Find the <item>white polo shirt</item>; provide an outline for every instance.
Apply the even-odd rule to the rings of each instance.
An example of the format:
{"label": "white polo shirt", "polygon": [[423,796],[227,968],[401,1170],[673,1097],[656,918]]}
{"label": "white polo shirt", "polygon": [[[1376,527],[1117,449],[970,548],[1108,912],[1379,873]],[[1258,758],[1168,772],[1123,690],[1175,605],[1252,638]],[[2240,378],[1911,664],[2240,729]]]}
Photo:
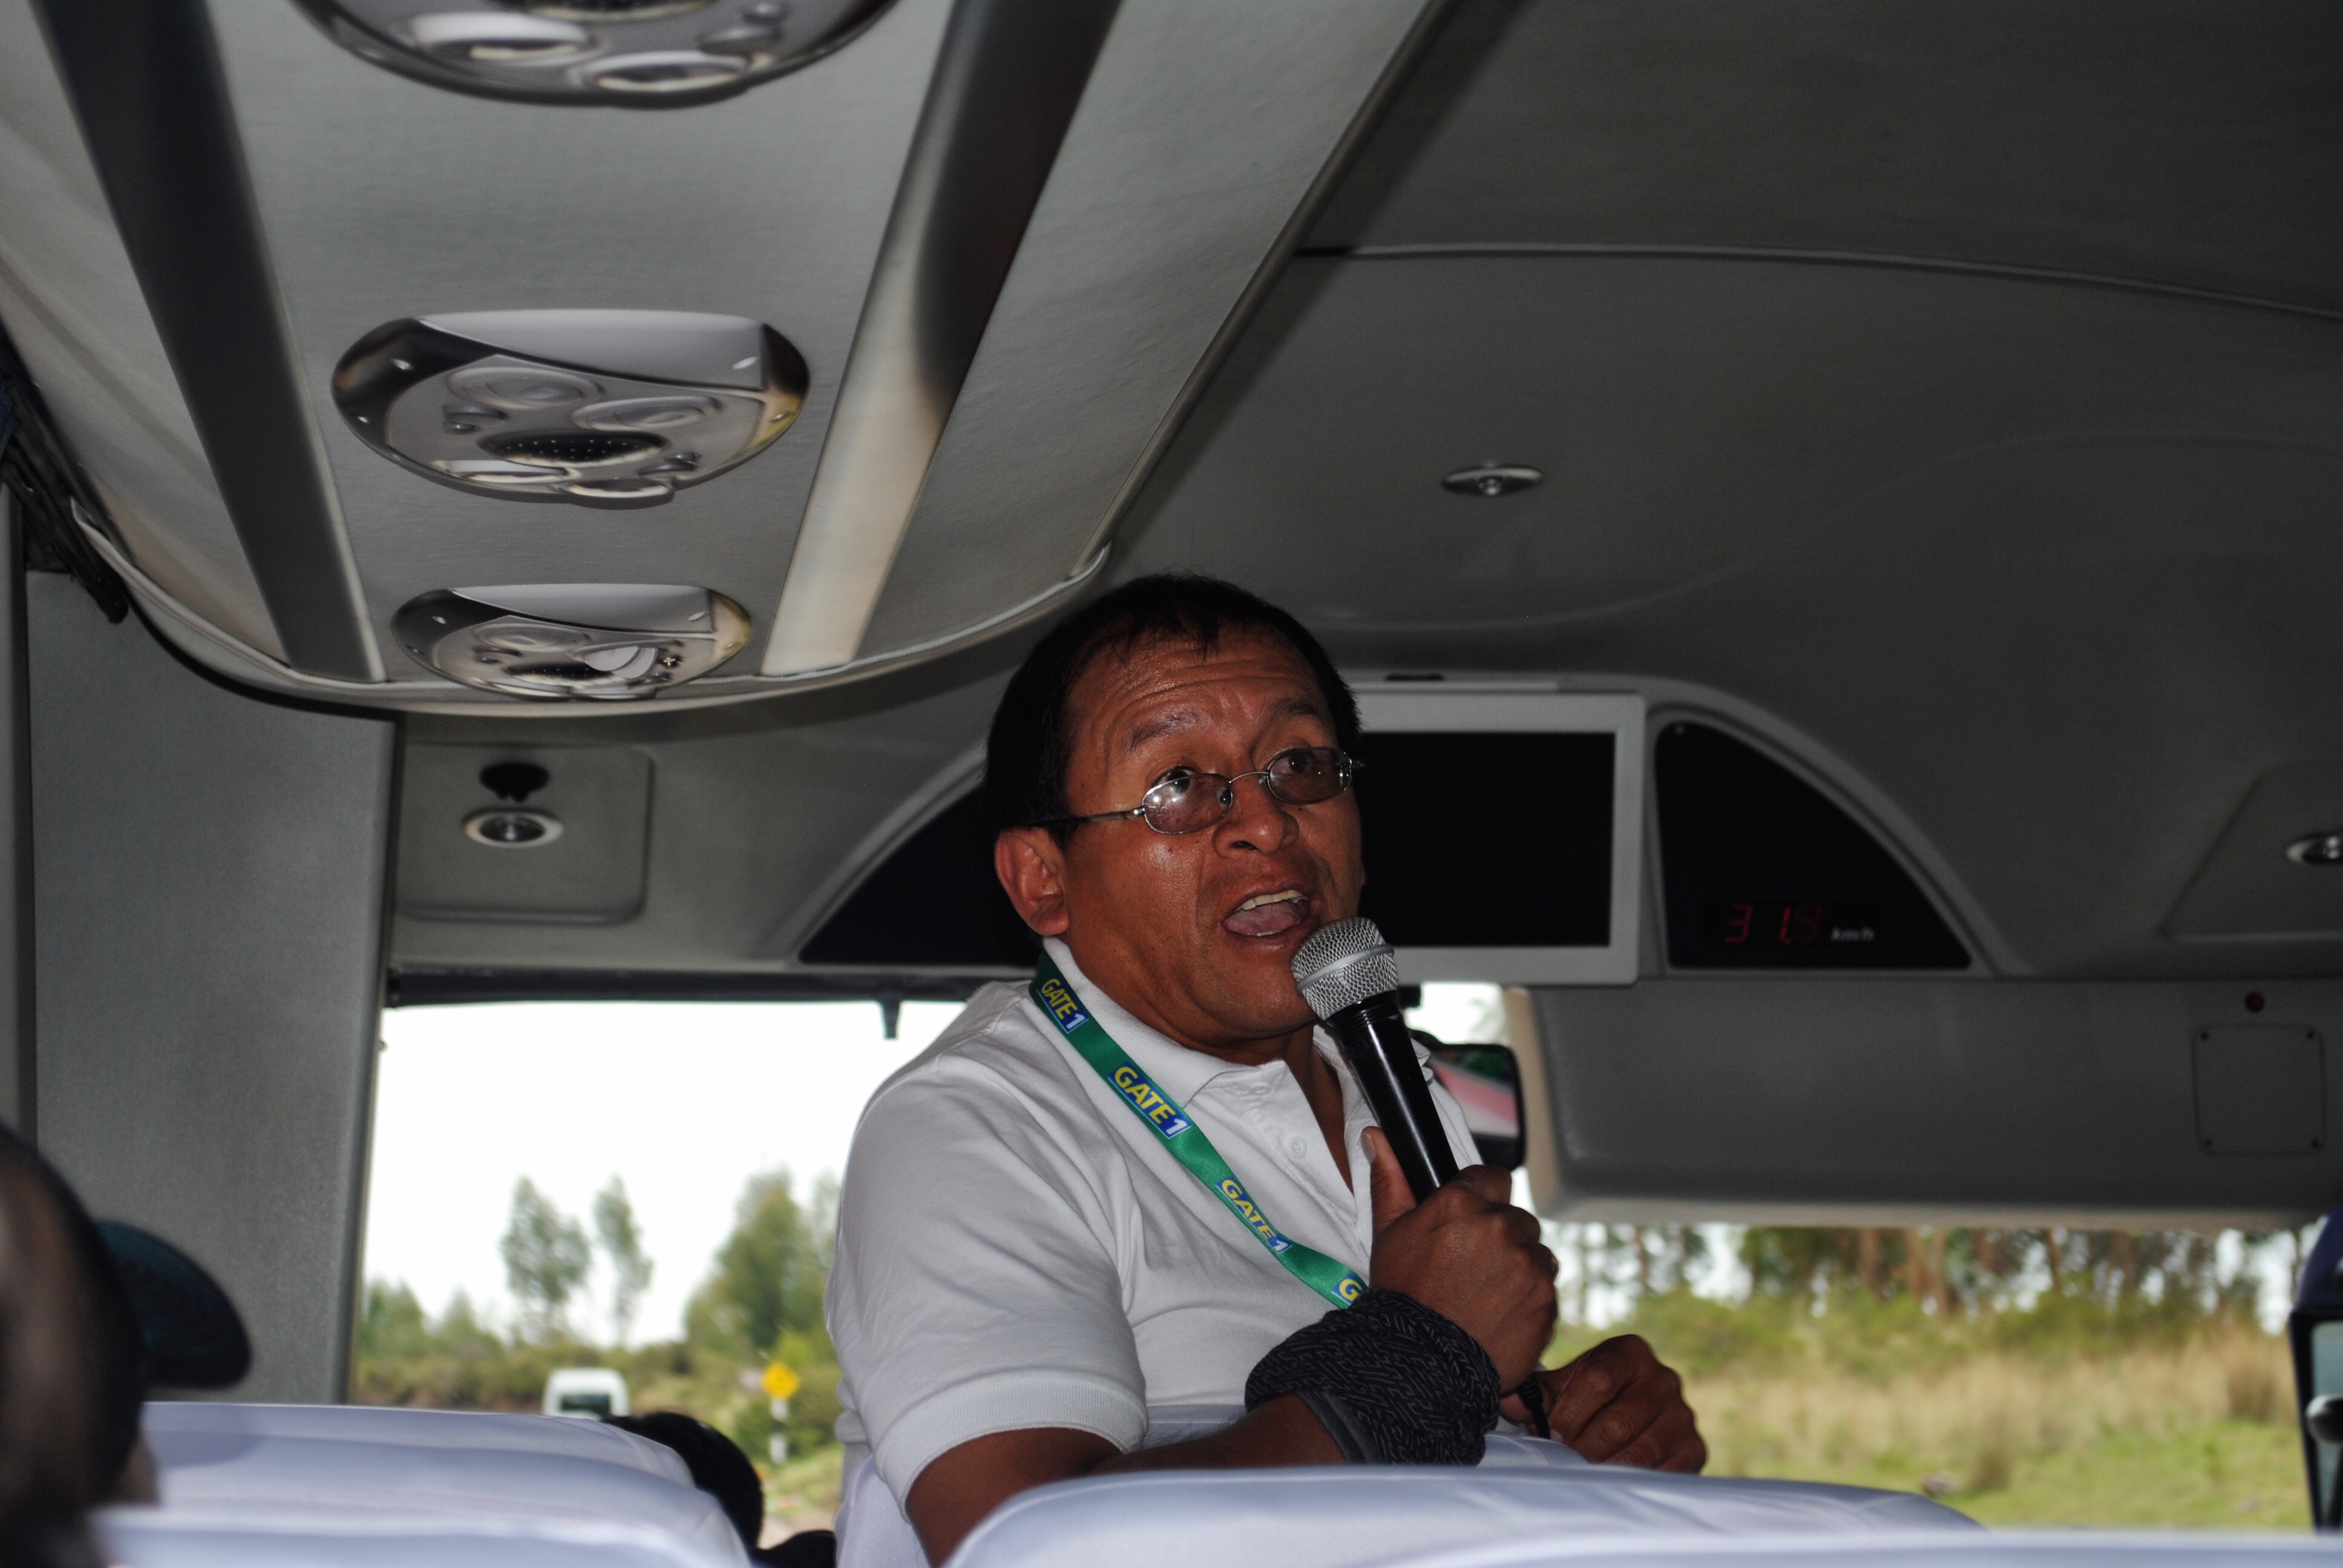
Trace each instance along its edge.
{"label": "white polo shirt", "polygon": [[[959,1444],[997,1432],[1052,1426],[1094,1432],[1127,1452],[1140,1443],[1151,1405],[1240,1403],[1249,1371],[1275,1344],[1332,1308],[1287,1270],[1084,1061],[1019,984],[983,989],[933,1046],[880,1087],[861,1117],[843,1180],[837,1253],[825,1305],[841,1371],[840,1434],[850,1468],[866,1452],[897,1500],[931,1461]],[[1091,1013],[1160,1090],[1187,1111],[1281,1231],[1366,1276],[1373,1237],[1362,1130],[1375,1119],[1336,1046],[1322,1030],[1316,1041],[1342,1084],[1345,1146],[1357,1187],[1344,1183],[1305,1097],[1284,1062],[1242,1067],[1179,1045],[1136,1020],[1081,974],[1061,942],[1047,949]],[[1477,1161],[1460,1111],[1435,1081],[1433,1094],[1460,1165]]]}

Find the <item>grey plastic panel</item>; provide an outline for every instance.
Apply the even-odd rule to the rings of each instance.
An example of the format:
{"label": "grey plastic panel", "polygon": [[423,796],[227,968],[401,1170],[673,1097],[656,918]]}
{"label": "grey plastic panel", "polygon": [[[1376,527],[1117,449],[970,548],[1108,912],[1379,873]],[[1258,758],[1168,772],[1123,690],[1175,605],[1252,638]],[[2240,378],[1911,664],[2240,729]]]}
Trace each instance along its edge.
{"label": "grey plastic panel", "polygon": [[920,643],[1049,589],[1081,565],[1125,487],[1153,456],[1150,444],[1312,187],[1427,7],[1419,0],[1341,0],[1250,8],[1240,24],[1220,6],[1156,3],[1121,8],[969,373],[860,649],[866,656]]}
{"label": "grey plastic panel", "polygon": [[[2222,984],[1808,980],[1650,980],[1626,990],[1548,990],[1536,992],[1555,1166],[1550,1211],[1571,1219],[1737,1219],[1773,1223],[2020,1222],[2054,1216],[2128,1225],[2298,1223],[2325,1210],[2343,1187],[2343,1151],[2324,1128],[2343,1062],[2295,1050],[2201,1052],[2198,1033],[2249,1027],[2329,1037],[2343,1020],[2343,980]],[[2304,1112],[2271,1120],[2274,1099],[2319,1093],[2318,1147],[2268,1153],[2277,1139],[2311,1131]],[[2243,1147],[2206,1150],[2198,1119],[2209,1091],[2219,1127]]]}
{"label": "grey plastic panel", "polygon": [[[1297,263],[1183,433],[1117,545],[1116,575],[1179,567],[1230,576],[1302,615],[1346,665],[1407,670],[1560,671],[1614,689],[1673,678],[1732,695],[1841,758],[1918,829],[2028,968],[2066,979],[2338,972],[2343,940],[2174,945],[2161,930],[2254,779],[2274,767],[2334,756],[2343,630],[2326,591],[2338,551],[2330,498],[2343,480],[2343,329],[2328,322],[2084,287],[1821,266],[1537,258]],[[1445,492],[1442,474],[1493,457],[1544,467],[1542,486],[1495,500]]]}
{"label": "grey plastic panel", "polygon": [[38,1135],[28,1116],[35,1110],[31,906],[30,819],[21,577],[14,568],[21,554],[13,498],[0,492],[0,559],[9,569],[0,583],[0,1120],[28,1138]]}
{"label": "grey plastic panel", "polygon": [[244,1312],[255,1346],[255,1371],[234,1394],[248,1401],[321,1402],[343,1396],[374,1061],[396,724],[252,700],[196,675],[164,650],[136,618],[111,628],[69,578],[38,573],[28,578],[39,1033],[38,1140],[97,1214],[141,1224],[182,1245],[216,1274]]}
{"label": "grey plastic panel", "polygon": [[[403,916],[444,920],[492,920],[610,924],[627,920],[642,906],[653,769],[649,756],[628,748],[425,745],[407,747],[401,780],[397,908]],[[502,762],[533,763],[547,769],[548,783],[527,797],[526,809],[550,813],[562,826],[558,838],[518,848],[484,844],[468,836],[463,826],[470,813],[504,804],[479,779],[483,769]]]}
{"label": "grey plastic panel", "polygon": [[34,375],[47,405],[108,508],[127,548],[150,576],[185,603],[272,658],[284,653],[226,508],[29,1],[0,0],[0,212],[17,220],[0,224],[0,318]]}
{"label": "grey plastic panel", "polygon": [[2295,1155],[2316,1151],[2324,1146],[2327,1121],[2324,1042],[2318,1030],[2279,1025],[2201,1028],[2195,1038],[2193,1056],[2197,1125],[2201,1147],[2210,1154]]}
{"label": "grey plastic panel", "polygon": [[2288,847],[2302,839],[2343,829],[2343,766],[2322,762],[2277,769],[2257,780],[2167,923],[2167,934],[2184,940],[2263,936],[2333,938],[2343,934],[2343,866],[2303,863],[2288,855]]}
{"label": "grey plastic panel", "polygon": [[1955,257],[2100,272],[2343,307],[2334,255],[2343,216],[2343,106],[2324,67],[2343,43],[2343,13],[2319,0],[2110,6],[2098,0],[1985,0],[1950,11],[1923,0],[1763,0],[1728,6],[1629,0],[1462,0],[1444,35],[1312,236],[1311,245],[1594,241],[1786,246]]}

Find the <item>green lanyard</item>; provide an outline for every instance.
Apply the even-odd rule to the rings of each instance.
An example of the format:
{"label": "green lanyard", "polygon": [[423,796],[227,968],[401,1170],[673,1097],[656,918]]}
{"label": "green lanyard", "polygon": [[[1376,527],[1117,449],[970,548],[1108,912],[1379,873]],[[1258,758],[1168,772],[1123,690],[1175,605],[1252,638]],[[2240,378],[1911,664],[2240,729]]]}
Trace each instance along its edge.
{"label": "green lanyard", "polygon": [[1029,990],[1039,1007],[1055,1022],[1076,1051],[1105,1080],[1131,1111],[1161,1137],[1172,1156],[1222,1202],[1292,1275],[1340,1309],[1351,1306],[1367,1288],[1366,1282],[1346,1266],[1282,1234],[1242,1186],[1211,1141],[1182,1108],[1160,1091],[1083,1005],[1046,952]]}

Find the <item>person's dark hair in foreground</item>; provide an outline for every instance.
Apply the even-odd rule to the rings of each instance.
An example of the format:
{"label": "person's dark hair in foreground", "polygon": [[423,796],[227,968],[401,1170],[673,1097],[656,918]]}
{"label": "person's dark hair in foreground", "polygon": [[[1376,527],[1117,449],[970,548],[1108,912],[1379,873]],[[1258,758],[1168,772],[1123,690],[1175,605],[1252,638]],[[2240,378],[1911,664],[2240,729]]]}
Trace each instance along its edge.
{"label": "person's dark hair in foreground", "polygon": [[68,1184],[27,1142],[0,1126],[0,1568],[94,1568],[99,1558],[85,1524],[88,1510],[104,1502],[154,1502],[151,1462],[139,1442],[141,1410],[152,1385],[205,1389],[226,1388],[243,1379],[252,1361],[248,1338],[233,1303],[203,1269],[173,1245],[132,1225],[91,1219]]}
{"label": "person's dark hair in foreground", "polygon": [[136,1442],[148,1362],[140,1331],[97,1229],[65,1182],[20,1139],[0,1128],[0,1564],[7,1568],[93,1568],[99,1559],[86,1531],[86,1512],[113,1493]]}
{"label": "person's dark hair in foreground", "polygon": [[779,1568],[830,1568],[835,1560],[835,1535],[828,1531],[799,1532],[771,1548],[759,1548],[764,1517],[763,1484],[750,1461],[733,1440],[709,1423],[679,1411],[658,1411],[640,1414],[606,1416],[605,1422],[672,1449],[684,1462],[696,1486],[714,1497],[731,1523],[751,1561]]}

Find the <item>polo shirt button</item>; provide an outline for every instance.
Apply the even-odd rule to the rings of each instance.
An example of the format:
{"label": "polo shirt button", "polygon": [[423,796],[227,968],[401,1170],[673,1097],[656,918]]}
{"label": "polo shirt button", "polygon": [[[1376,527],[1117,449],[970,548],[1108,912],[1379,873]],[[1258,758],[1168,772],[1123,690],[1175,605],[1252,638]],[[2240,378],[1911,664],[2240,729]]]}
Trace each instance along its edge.
{"label": "polo shirt button", "polygon": [[1296,1159],[1305,1155],[1307,1147],[1305,1141],[1297,1136],[1289,1141],[1289,1151]]}

